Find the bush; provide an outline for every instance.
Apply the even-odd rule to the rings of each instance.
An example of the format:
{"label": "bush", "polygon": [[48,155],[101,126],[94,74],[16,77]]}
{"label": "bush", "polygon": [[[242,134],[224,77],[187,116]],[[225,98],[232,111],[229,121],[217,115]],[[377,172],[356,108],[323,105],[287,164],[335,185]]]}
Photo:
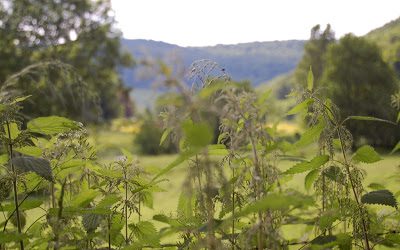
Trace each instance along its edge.
{"label": "bush", "polygon": [[163,131],[161,124],[159,121],[150,115],[148,115],[144,120],[141,126],[139,133],[135,136],[134,143],[138,148],[139,152],[142,154],[154,155],[175,153],[177,152],[177,148],[171,141],[167,140],[160,147],[160,139],[162,135]]}

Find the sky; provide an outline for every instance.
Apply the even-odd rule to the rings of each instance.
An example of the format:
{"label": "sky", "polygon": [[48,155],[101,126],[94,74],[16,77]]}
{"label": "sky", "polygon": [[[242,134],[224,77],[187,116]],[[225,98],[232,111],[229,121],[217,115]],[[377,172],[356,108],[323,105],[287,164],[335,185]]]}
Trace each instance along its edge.
{"label": "sky", "polygon": [[117,22],[117,27],[122,31],[124,38],[135,39],[148,39],[166,42],[183,46],[210,46],[218,44],[233,44],[249,42],[297,39],[309,39],[311,28],[317,24],[321,24],[323,29],[329,22],[338,38],[350,32],[356,35],[363,35],[376,28],[400,16],[400,0],[111,0]]}

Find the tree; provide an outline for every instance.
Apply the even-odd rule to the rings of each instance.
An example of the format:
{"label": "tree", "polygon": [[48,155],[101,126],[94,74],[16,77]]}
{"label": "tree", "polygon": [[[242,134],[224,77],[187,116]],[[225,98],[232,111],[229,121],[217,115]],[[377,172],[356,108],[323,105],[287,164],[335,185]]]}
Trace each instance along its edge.
{"label": "tree", "polygon": [[325,57],[328,45],[335,41],[335,37],[330,25],[328,24],[323,32],[320,29],[320,25],[316,25],[311,29],[311,33],[310,40],[305,44],[304,49],[304,54],[295,71],[295,78],[296,82],[300,84],[304,87],[306,86],[307,75],[311,66],[314,76],[314,85],[319,87],[321,79],[325,66]]}
{"label": "tree", "polygon": [[[395,112],[390,106],[390,97],[398,88],[393,70],[390,67],[382,58],[380,51],[376,45],[362,38],[349,34],[340,39],[338,44],[331,45],[328,50],[323,82],[327,84],[327,94],[339,108],[342,118],[352,115],[372,116],[393,121],[396,116]],[[369,141],[369,143],[381,146],[389,146],[394,144],[399,137],[398,129],[391,125],[371,122],[370,123],[353,121],[348,123],[348,127],[355,138],[363,137]]]}
{"label": "tree", "polygon": [[[131,65],[131,58],[120,50],[120,32],[114,28],[114,21],[109,0],[92,1],[88,0],[20,0],[16,1],[6,0],[0,3],[0,55],[2,59],[0,63],[0,83],[4,83],[8,76],[22,69],[28,65],[40,62],[58,61],[72,66],[66,78],[65,72],[58,67],[49,67],[26,78],[22,78],[11,86],[24,94],[33,94],[32,103],[40,103],[40,107],[27,105],[23,109],[28,114],[47,115],[57,112],[77,118],[82,102],[71,103],[73,99],[96,99],[102,110],[102,117],[107,119],[116,116],[119,112],[119,106],[117,94],[121,84],[118,74],[118,68]],[[93,113],[91,109],[84,114]],[[83,96],[82,88],[86,89]]]}

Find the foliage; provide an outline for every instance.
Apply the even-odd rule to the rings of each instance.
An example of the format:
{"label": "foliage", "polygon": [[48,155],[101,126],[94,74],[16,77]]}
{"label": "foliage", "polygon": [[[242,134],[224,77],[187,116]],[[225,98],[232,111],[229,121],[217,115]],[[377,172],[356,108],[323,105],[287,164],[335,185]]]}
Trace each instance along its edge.
{"label": "foliage", "polygon": [[144,118],[139,130],[139,132],[135,135],[134,139],[134,143],[138,148],[139,153],[151,155],[165,154],[172,153],[176,153],[177,149],[175,145],[169,140],[167,140],[162,143],[160,143],[163,133],[161,121],[155,117],[151,113],[147,113]]}
{"label": "foliage", "polygon": [[296,69],[294,73],[295,80],[298,85],[305,87],[306,85],[306,81],[309,70],[312,69],[315,79],[315,83],[316,87],[321,87],[321,81],[323,73],[326,67],[326,54],[329,45],[335,42],[335,37],[330,25],[328,24],[323,32],[320,29],[320,25],[314,26],[311,30],[311,35],[309,41],[305,44],[303,56],[301,60],[298,64]]}
{"label": "foliage", "polygon": [[[24,105],[23,112],[31,116],[66,115],[82,120],[95,120],[99,118],[93,106],[100,105],[102,112],[102,118],[108,118],[115,117],[118,113],[118,92],[121,85],[118,77],[117,68],[131,63],[130,57],[120,51],[119,33],[115,30],[113,18],[110,14],[110,1],[104,0],[94,2],[89,0],[80,1],[70,0],[61,2],[54,0],[50,1],[34,0],[9,1],[5,0],[0,3],[0,56],[2,60],[0,64],[0,85],[10,91],[16,91],[15,95],[22,95],[33,94],[32,98]],[[40,64],[40,67],[31,67],[25,74],[6,83],[7,77],[18,72],[28,66]],[[45,63],[56,61],[61,63]],[[66,63],[71,66],[65,67]]]}
{"label": "foliage", "polygon": [[[2,101],[0,105],[0,140],[5,152],[0,157],[0,211],[4,217],[0,234],[0,247],[10,249],[134,249],[153,248],[204,249],[286,249],[290,247],[316,249],[359,249],[370,250],[379,245],[398,247],[399,228],[396,195],[377,183],[368,186],[374,191],[366,192],[363,182],[365,175],[358,162],[379,164],[380,156],[371,146],[365,145],[352,152],[353,138],[346,126],[353,118],[363,123],[379,119],[368,116],[341,117],[338,109],[331,101],[320,97],[314,86],[314,78],[310,72],[306,89],[292,94],[298,96],[298,105],[286,113],[293,115],[306,114],[307,128],[298,141],[291,143],[281,138],[275,126],[265,127],[270,122],[269,111],[265,106],[270,96],[269,92],[259,93],[231,82],[217,64],[207,61],[193,63],[192,89],[188,89],[186,84],[171,73],[166,79],[168,85],[177,88],[176,97],[165,103],[164,121],[165,132],[157,138],[164,143],[171,139],[179,145],[180,150],[175,160],[157,172],[145,171],[136,157],[124,149],[120,149],[121,155],[111,162],[104,163],[97,158],[96,148],[88,139],[88,134],[83,125],[66,118],[57,116],[37,117],[24,124],[19,113],[22,103],[29,100],[30,96]],[[150,219],[143,216],[143,205],[152,209],[154,193],[163,191],[161,184],[167,174],[184,162],[186,174],[175,214],[156,214]],[[290,239],[282,233],[286,225],[295,226],[299,224],[310,227],[309,238]],[[287,181],[291,176],[307,172],[304,183],[309,194],[289,188]],[[216,115],[221,122],[217,145],[213,143],[213,132],[205,113]],[[317,144],[312,150],[311,160],[304,160],[298,149]],[[26,219],[33,208],[40,210],[42,215],[33,222]],[[386,205],[392,212],[386,213],[372,209],[371,205]],[[297,162],[284,171],[281,164],[289,158]],[[174,237],[175,243],[164,243],[168,237]],[[215,70],[213,75],[202,75]]]}
{"label": "foliage", "polygon": [[[324,73],[324,81],[326,85],[327,96],[340,108],[340,113],[341,117],[345,117],[355,115],[370,116],[392,121],[396,119],[396,115],[390,106],[390,97],[398,88],[394,75],[388,64],[384,62],[376,45],[363,38],[356,37],[352,35],[345,35],[337,44],[330,46],[327,56],[326,69]],[[383,123],[351,121],[347,123],[349,129],[355,137],[360,139],[365,138],[370,144],[384,146],[392,146],[399,140],[399,130],[392,125]]]}
{"label": "foliage", "polygon": [[385,61],[392,64],[396,67],[398,73],[400,73],[400,66],[399,62],[400,60],[399,56],[400,50],[400,40],[399,36],[400,28],[400,18],[398,18],[381,27],[373,30],[366,35],[367,39],[376,43],[380,47],[382,51],[382,55]]}

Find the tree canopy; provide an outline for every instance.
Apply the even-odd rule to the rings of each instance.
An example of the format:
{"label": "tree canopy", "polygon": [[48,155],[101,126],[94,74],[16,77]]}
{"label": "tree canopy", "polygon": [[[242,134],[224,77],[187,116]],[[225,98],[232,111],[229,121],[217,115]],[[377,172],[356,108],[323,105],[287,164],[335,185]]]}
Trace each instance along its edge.
{"label": "tree canopy", "polygon": [[324,70],[325,64],[325,55],[329,44],[333,43],[335,40],[334,32],[331,30],[331,26],[328,24],[323,32],[320,29],[320,25],[314,26],[311,30],[310,40],[305,44],[304,50],[304,54],[295,71],[295,79],[297,83],[301,84],[302,87],[306,86],[307,75],[311,66],[314,76],[314,82],[315,86],[320,86],[320,81]]}
{"label": "tree canopy", "polygon": [[[393,70],[382,58],[380,51],[376,45],[363,38],[349,34],[340,39],[339,43],[330,46],[327,53],[323,82],[327,84],[327,94],[339,108],[341,113],[342,118],[352,115],[357,115],[372,116],[393,121],[397,118],[394,111],[390,106],[390,97],[398,88]],[[353,121],[347,125],[355,137],[362,137],[376,145],[386,146],[394,144],[399,134],[398,129],[392,126],[378,123],[362,123]]]}
{"label": "tree canopy", "polygon": [[[33,94],[32,101],[36,107],[25,105],[24,111],[32,115],[47,115],[57,113],[82,119],[82,112],[86,119],[92,119],[96,117],[93,106],[86,111],[82,110],[82,102],[89,103],[86,107],[92,106],[95,101],[101,108],[103,118],[111,118],[118,114],[119,101],[117,97],[118,91],[122,86],[118,74],[118,68],[132,64],[131,58],[120,50],[120,32],[114,28],[114,19],[109,0],[92,1],[88,0],[49,0],[25,0],[15,1],[5,0],[0,3],[0,55],[2,59],[0,63],[0,83],[4,83],[8,77],[29,65],[41,62],[56,61],[60,64],[43,64],[51,67],[39,67],[33,68],[28,77],[22,77],[15,80],[10,88],[18,91],[22,94]],[[64,63],[73,67],[63,67]]]}

